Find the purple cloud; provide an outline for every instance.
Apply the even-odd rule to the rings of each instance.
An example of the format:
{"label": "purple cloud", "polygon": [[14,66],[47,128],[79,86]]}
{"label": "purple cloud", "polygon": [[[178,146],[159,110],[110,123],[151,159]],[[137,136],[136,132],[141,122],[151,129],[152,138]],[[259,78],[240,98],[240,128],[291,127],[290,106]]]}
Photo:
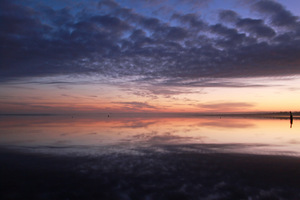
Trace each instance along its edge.
{"label": "purple cloud", "polygon": [[[238,11],[224,10],[219,12],[220,22],[215,24],[205,20],[195,13],[179,13],[175,10],[170,15],[170,20],[147,14],[142,14],[115,1],[100,1],[93,11],[90,4],[82,2],[80,7],[71,4],[62,8],[51,7],[34,1],[30,4],[18,1],[12,1],[2,0],[0,7],[0,53],[1,57],[0,70],[0,78],[1,82],[15,79],[29,77],[39,77],[63,75],[89,75],[114,78],[137,77],[143,78],[145,82],[151,84],[159,80],[165,80],[165,84],[178,84],[188,81],[196,81],[200,79],[213,78],[260,77],[294,75],[300,75],[299,61],[300,53],[300,24],[298,18],[280,4],[273,1],[263,0],[255,2],[252,7],[260,14],[261,18],[242,18]],[[199,1],[183,1],[190,6]],[[200,1],[201,6],[210,1]]]}

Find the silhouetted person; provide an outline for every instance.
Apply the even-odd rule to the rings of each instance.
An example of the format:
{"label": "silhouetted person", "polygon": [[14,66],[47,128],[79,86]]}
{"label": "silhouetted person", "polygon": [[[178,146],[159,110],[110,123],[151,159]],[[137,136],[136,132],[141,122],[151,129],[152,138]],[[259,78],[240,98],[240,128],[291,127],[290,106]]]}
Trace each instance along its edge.
{"label": "silhouetted person", "polygon": [[291,111],[290,112],[290,128],[292,128],[293,120],[293,115]]}

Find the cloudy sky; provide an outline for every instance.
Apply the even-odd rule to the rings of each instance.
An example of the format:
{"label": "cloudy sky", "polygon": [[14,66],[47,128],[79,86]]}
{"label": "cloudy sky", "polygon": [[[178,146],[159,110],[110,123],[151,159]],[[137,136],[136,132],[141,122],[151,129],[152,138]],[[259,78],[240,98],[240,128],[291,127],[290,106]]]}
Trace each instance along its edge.
{"label": "cloudy sky", "polygon": [[243,112],[266,111],[293,111],[300,110],[300,1],[294,0],[130,0],[0,0],[0,113],[43,113],[130,112]]}

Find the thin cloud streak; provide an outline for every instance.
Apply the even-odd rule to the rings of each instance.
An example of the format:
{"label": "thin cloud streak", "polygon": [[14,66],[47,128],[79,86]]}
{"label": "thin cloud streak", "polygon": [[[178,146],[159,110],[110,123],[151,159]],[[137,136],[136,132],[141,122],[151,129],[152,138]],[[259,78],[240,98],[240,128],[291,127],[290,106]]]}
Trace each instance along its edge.
{"label": "thin cloud streak", "polygon": [[111,103],[119,105],[123,105],[127,107],[127,108],[134,109],[145,109],[143,108],[150,109],[156,109],[156,107],[148,104],[147,102],[137,102],[134,101],[130,102],[111,102]]}
{"label": "thin cloud streak", "polygon": [[243,102],[223,102],[219,103],[208,103],[198,104],[198,107],[203,109],[207,111],[220,111],[233,112],[246,110],[255,106],[255,104]]}

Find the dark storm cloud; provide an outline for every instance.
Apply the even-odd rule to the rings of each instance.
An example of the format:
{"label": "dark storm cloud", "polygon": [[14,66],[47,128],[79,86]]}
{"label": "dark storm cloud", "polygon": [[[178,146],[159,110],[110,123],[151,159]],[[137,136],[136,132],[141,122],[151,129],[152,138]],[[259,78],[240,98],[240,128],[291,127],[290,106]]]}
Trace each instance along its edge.
{"label": "dark storm cloud", "polygon": [[192,28],[195,28],[199,30],[206,28],[207,24],[200,19],[198,18],[196,14],[185,14],[183,15],[176,13],[172,15],[173,20],[174,19],[176,19],[178,20],[184,24],[185,23],[189,25],[191,29]]}
{"label": "dark storm cloud", "polygon": [[223,21],[230,22],[235,22],[233,23],[237,22],[240,17],[239,16],[237,13],[231,10],[221,10],[219,14],[219,19]]}
{"label": "dark storm cloud", "polygon": [[234,24],[236,27],[257,37],[272,37],[276,35],[276,32],[270,27],[266,25],[262,19],[261,19],[241,18],[236,12],[229,10],[221,10],[219,14],[219,19],[222,21]]}
{"label": "dark storm cloud", "polygon": [[217,24],[210,27],[211,32],[219,35],[222,38],[219,38],[216,42],[217,45],[221,47],[228,48],[232,48],[236,46],[239,46],[244,43],[248,41],[246,40],[249,40],[244,33],[239,33],[237,29],[231,28],[229,28],[221,24]]}
{"label": "dark storm cloud", "polygon": [[298,22],[298,16],[294,16],[291,12],[287,10],[280,4],[274,1],[270,0],[261,0],[254,4],[254,8],[258,10],[258,11],[262,13],[267,14],[270,16],[272,24],[278,26],[295,26]]}
{"label": "dark storm cloud", "polygon": [[128,1],[134,4],[142,4],[148,6],[160,6],[172,3],[174,5],[172,6],[180,4],[183,5],[183,4],[188,5],[193,9],[196,9],[200,7],[207,6],[208,3],[212,1],[210,0],[170,0],[142,0],[144,1],[136,0],[130,0]]}
{"label": "dark storm cloud", "polygon": [[273,29],[265,25],[262,20],[253,19],[245,18],[246,19],[241,19],[237,22],[237,26],[249,32],[250,33],[254,34],[259,37],[271,37],[275,36],[276,33],[275,32]]}
{"label": "dark storm cloud", "polygon": [[116,17],[114,17],[107,15],[97,15],[99,16],[94,16],[89,19],[91,20],[89,21],[94,22],[100,25],[100,28],[103,28],[107,30],[113,31],[118,33],[122,33],[122,32],[130,29],[130,26],[125,22]]}
{"label": "dark storm cloud", "polygon": [[[0,70],[1,82],[19,78],[64,75],[79,75],[83,74],[121,78],[132,76],[142,77],[137,80],[151,83],[163,79],[166,84],[175,84],[169,80],[180,80],[177,84],[182,83],[186,80],[195,80],[195,83],[200,78],[221,78],[279,76],[300,74],[299,62],[300,52],[300,28],[298,18],[278,3],[271,1],[259,1],[253,4],[253,8],[267,18],[243,18],[236,12],[231,10],[219,11],[220,23],[211,24],[194,13],[172,13],[169,21],[158,16],[150,16],[137,13],[133,8],[124,7],[120,3],[110,0],[100,1],[93,10],[86,9],[87,3],[82,3],[80,7],[70,5],[57,9],[39,3],[27,5],[13,1],[2,0],[0,4],[0,38],[1,42],[0,53],[1,57]],[[214,84],[208,82],[195,84],[205,85]],[[189,1],[190,5],[197,1]]]}

